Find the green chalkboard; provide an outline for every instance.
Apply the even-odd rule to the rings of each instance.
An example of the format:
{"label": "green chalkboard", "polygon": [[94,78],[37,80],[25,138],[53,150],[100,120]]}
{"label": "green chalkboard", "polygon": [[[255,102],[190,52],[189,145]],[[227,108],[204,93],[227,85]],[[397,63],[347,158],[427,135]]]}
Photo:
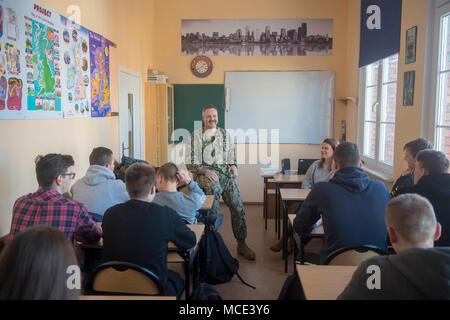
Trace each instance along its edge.
{"label": "green chalkboard", "polygon": [[[209,104],[217,106],[219,119],[218,126],[224,128],[224,84],[174,84],[174,129],[186,129],[191,133],[194,129],[194,121],[202,121],[202,111],[203,107]],[[183,141],[174,141],[178,143]]]}

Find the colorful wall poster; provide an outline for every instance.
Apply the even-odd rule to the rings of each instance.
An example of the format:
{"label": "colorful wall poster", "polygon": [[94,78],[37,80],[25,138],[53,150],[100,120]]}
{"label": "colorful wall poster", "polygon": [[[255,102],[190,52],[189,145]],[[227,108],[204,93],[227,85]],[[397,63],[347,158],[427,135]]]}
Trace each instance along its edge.
{"label": "colorful wall poster", "polygon": [[63,58],[61,62],[61,68],[62,102],[64,118],[70,118],[91,117],[90,103],[91,99],[90,74],[89,36],[89,31],[85,28],[61,16],[61,51]]}
{"label": "colorful wall poster", "polygon": [[90,61],[91,98],[91,117],[103,117],[110,116],[111,111],[110,94],[109,63],[109,41],[100,35],[93,32],[89,31]]}
{"label": "colorful wall poster", "polygon": [[60,40],[60,16],[37,3],[32,2],[30,7],[25,12],[24,22],[26,54],[25,58],[27,62],[25,71],[26,77],[27,111],[27,118],[62,118],[61,97],[61,82]]}
{"label": "colorful wall poster", "polygon": [[22,43],[23,37],[20,31],[20,27],[24,17],[20,15],[22,4],[16,1],[8,1],[0,0],[0,119],[24,119],[26,116],[26,105],[23,84],[24,84],[23,73],[25,63],[24,58],[24,49]]}

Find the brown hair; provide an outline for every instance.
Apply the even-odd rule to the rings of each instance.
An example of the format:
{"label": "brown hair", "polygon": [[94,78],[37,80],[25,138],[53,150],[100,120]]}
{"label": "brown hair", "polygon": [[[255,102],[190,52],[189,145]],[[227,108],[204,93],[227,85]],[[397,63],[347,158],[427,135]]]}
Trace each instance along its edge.
{"label": "brown hair", "polygon": [[38,155],[35,160],[36,166],[36,175],[39,186],[44,187],[50,187],[58,176],[66,173],[68,168],[74,165],[74,161],[71,155],[53,154],[48,154],[44,156]]}
{"label": "brown hair", "polygon": [[436,230],[436,217],[431,203],[425,198],[416,194],[404,194],[392,199],[387,206],[385,219],[386,221],[386,225],[392,228],[405,240],[412,244],[419,244],[433,238]]}
{"label": "brown hair", "polygon": [[150,192],[152,188],[156,183],[156,178],[155,171],[150,165],[143,163],[135,163],[125,170],[125,178],[126,188],[131,198],[137,198],[147,196]]}
{"label": "brown hair", "polygon": [[94,148],[89,157],[90,166],[91,165],[96,165],[105,166],[106,164],[110,164],[113,160],[113,151],[105,147],[96,147],[98,148]]}
{"label": "brown hair", "polygon": [[[322,144],[325,143],[331,146],[333,152],[333,154],[336,148],[339,144],[339,143],[336,139],[332,138],[327,138],[323,140]],[[321,160],[318,165],[318,168],[323,168],[325,161],[324,157],[323,159],[322,157]],[[329,171],[331,171],[331,166],[329,166]]]}
{"label": "brown hair", "polygon": [[165,164],[159,168],[157,174],[162,176],[166,182],[175,182],[177,181],[177,177],[176,174],[178,170],[177,166],[174,163],[170,162]]}
{"label": "brown hair", "polygon": [[45,225],[38,225],[29,228],[17,234],[6,246],[0,257],[0,300],[60,300],[77,299],[79,295],[79,290],[75,289],[69,289],[67,285],[67,281],[70,274],[67,273],[68,266],[77,265],[77,260],[72,245],[64,233],[55,228]]}
{"label": "brown hair", "polygon": [[338,145],[335,150],[333,156],[334,160],[338,163],[339,168],[359,166],[361,160],[358,147],[357,145],[351,142],[343,142]]}
{"label": "brown hair", "polygon": [[208,104],[210,105],[206,105],[202,110],[202,112],[203,114],[206,110],[211,109],[216,109],[214,110],[218,111],[216,106],[215,106],[211,104]]}

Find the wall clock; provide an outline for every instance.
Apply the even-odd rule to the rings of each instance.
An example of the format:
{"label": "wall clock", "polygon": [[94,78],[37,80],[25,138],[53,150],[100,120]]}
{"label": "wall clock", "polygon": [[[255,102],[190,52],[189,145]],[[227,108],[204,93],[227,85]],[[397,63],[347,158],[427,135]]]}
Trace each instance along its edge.
{"label": "wall clock", "polygon": [[208,57],[204,56],[197,56],[192,60],[191,65],[191,70],[194,75],[201,78],[207,77],[212,71],[213,67],[212,62]]}

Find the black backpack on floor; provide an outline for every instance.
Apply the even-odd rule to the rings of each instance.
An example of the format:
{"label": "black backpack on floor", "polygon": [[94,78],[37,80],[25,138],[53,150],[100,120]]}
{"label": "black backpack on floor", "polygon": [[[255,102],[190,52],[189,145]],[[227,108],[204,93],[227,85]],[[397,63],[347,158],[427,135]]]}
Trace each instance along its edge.
{"label": "black backpack on floor", "polygon": [[238,272],[239,266],[239,261],[232,257],[221,236],[217,231],[207,230],[200,241],[199,245],[200,277],[206,282],[210,284],[217,284],[229,282],[234,277],[232,276],[237,275],[241,282],[250,287],[256,289],[255,287],[249,284],[242,279]]}

